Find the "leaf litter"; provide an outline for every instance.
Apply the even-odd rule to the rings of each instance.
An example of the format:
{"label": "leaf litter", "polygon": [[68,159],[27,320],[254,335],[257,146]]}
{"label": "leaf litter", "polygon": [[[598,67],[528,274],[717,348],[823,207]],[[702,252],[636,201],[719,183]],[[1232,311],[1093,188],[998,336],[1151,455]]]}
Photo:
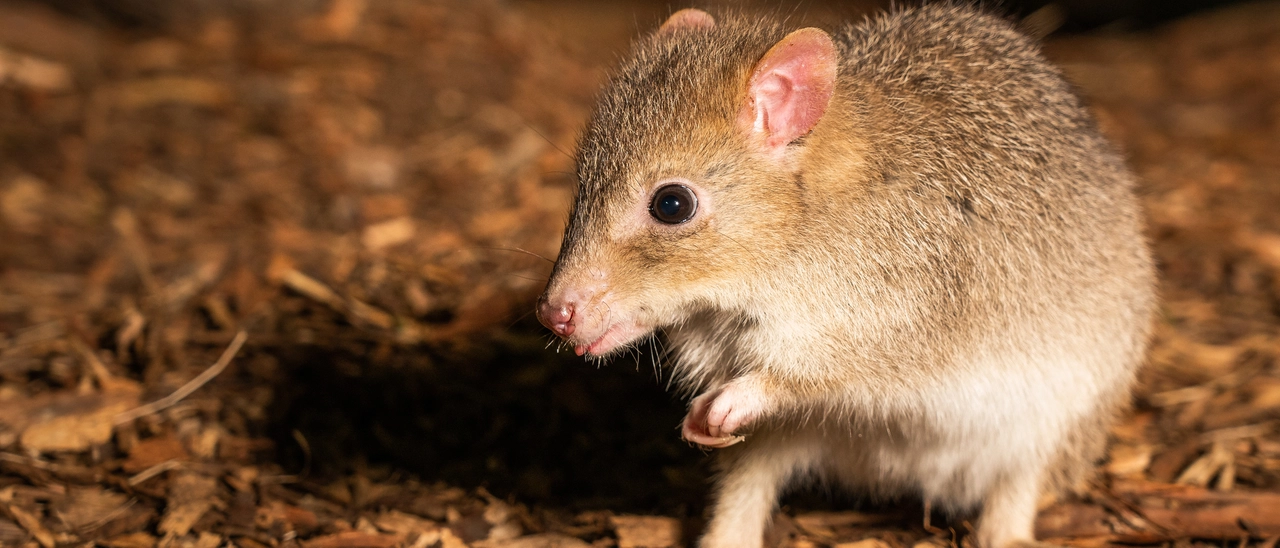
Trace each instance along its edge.
{"label": "leaf litter", "polygon": [[[653,438],[612,434],[592,419],[601,398],[632,402],[632,415],[651,415],[614,384],[585,385],[523,355],[546,342],[525,317],[554,258],[572,190],[570,147],[602,72],[498,2],[333,0],[203,9],[140,25],[90,24],[35,4],[0,3],[0,303],[0,544],[48,547],[87,543],[116,548],[167,546],[452,547],[686,546],[699,527],[705,464],[683,455],[669,416],[643,417],[627,424],[662,421]],[[1066,545],[1248,543],[1273,547],[1280,536],[1280,190],[1280,8],[1262,3],[1193,16],[1149,31],[1054,38],[1046,45],[1137,169],[1161,271],[1164,308],[1133,412],[1113,429],[1109,459],[1081,497],[1046,502],[1037,523],[1040,536]],[[780,512],[770,537],[777,546],[899,547],[956,545],[964,523],[929,526],[921,509],[817,509],[797,498]],[[342,437],[356,419],[305,426],[281,400],[309,401],[301,412],[348,411],[343,398],[375,370],[438,370],[431,383],[454,382],[447,412],[411,417],[417,431],[376,423]],[[594,476],[634,460],[663,474],[652,486],[618,479],[616,498],[585,494],[565,473],[511,456],[563,449],[570,467]],[[431,462],[444,481],[429,481],[339,445],[374,440],[392,463],[412,461],[431,442],[445,449],[501,443],[517,449]],[[484,397],[506,397],[503,405],[552,398],[560,405],[521,423],[524,406],[494,413]],[[531,423],[557,436],[550,446],[529,446]],[[572,460],[573,451],[595,450],[604,465]],[[334,391],[318,390],[323,375],[333,375]],[[331,455],[352,455],[335,473]]]}

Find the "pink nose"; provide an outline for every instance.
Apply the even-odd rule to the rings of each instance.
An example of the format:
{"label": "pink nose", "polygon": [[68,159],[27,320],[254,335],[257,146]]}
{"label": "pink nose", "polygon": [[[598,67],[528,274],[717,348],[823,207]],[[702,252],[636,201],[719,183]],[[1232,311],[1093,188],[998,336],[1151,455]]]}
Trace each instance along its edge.
{"label": "pink nose", "polygon": [[575,328],[573,321],[574,315],[574,307],[572,303],[554,303],[549,300],[542,300],[538,306],[537,315],[541,323],[560,337],[568,337],[574,332]]}

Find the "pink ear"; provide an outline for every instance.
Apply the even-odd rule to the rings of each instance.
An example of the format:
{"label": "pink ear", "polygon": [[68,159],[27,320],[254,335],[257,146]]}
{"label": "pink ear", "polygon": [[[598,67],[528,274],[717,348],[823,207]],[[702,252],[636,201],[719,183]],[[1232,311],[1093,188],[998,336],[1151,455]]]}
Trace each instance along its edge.
{"label": "pink ear", "polygon": [[701,10],[690,8],[677,11],[673,14],[661,25],[657,31],[658,35],[667,35],[679,30],[687,29],[692,30],[707,30],[712,29],[715,25],[715,19],[709,14]]}
{"label": "pink ear", "polygon": [[762,140],[764,148],[771,153],[781,153],[789,143],[806,134],[816,125],[826,111],[834,90],[839,61],[833,41],[827,33],[815,28],[805,28],[791,33],[772,47],[757,64],[748,84],[746,102],[739,116],[739,125],[755,139]]}

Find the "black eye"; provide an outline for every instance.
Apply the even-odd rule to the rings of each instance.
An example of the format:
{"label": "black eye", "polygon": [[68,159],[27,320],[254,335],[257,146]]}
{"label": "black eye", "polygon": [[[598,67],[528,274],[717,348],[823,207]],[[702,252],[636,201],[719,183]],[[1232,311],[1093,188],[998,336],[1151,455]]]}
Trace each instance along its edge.
{"label": "black eye", "polygon": [[655,219],[668,224],[679,224],[688,221],[695,215],[697,208],[697,200],[695,194],[688,187],[677,184],[670,184],[660,188],[655,192],[649,209],[650,213]]}

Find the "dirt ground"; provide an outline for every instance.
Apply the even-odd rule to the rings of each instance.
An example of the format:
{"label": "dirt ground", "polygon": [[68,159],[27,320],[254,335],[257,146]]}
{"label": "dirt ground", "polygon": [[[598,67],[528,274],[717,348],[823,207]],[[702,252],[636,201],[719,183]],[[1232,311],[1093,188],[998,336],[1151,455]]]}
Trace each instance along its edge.
{"label": "dirt ground", "polygon": [[[556,252],[573,188],[569,152],[599,80],[628,39],[667,13],[666,3],[638,2],[622,5],[444,0],[183,1],[149,12],[126,0],[107,12],[6,0],[0,6],[0,545],[142,547],[663,547],[689,545],[702,525],[710,469],[705,455],[678,440],[683,404],[664,391],[665,378],[647,355],[596,369],[545,347],[550,340],[529,314]],[[1137,172],[1161,271],[1163,308],[1133,412],[1113,430],[1110,450],[1086,496],[1046,503],[1037,525],[1041,538],[1068,545],[1277,545],[1280,529],[1280,3],[1261,3],[1197,14],[1147,30],[1051,36],[1045,48],[1092,105],[1105,132],[1121,144]],[[778,547],[943,547],[961,542],[968,523],[929,516],[912,500],[887,507],[804,491],[786,498],[770,537]]]}

